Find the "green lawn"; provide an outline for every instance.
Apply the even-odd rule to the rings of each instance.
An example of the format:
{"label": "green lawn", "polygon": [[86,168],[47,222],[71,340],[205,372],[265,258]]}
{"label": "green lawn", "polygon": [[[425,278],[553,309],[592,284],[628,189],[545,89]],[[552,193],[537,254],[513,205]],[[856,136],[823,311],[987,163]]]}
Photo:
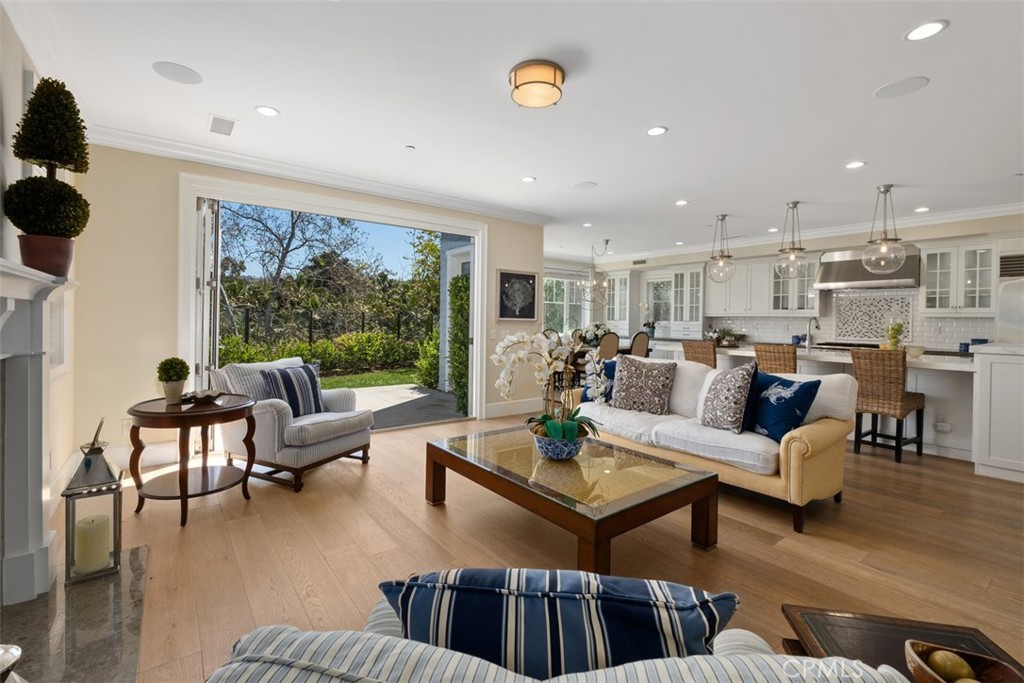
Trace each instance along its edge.
{"label": "green lawn", "polygon": [[385,386],[400,384],[417,384],[415,368],[407,368],[403,369],[389,370],[348,375],[321,377],[321,385],[322,389],[345,388],[355,388]]}

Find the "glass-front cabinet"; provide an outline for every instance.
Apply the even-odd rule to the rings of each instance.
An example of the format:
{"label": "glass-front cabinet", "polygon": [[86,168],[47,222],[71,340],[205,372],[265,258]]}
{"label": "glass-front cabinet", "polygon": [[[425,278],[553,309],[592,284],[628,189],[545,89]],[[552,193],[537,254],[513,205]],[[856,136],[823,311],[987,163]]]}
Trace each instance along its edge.
{"label": "glass-front cabinet", "polygon": [[701,322],[702,283],[703,279],[702,269],[697,268],[684,272],[678,272],[673,275],[673,320],[679,322]]}
{"label": "glass-front cabinet", "polygon": [[772,295],[771,308],[772,312],[782,312],[799,315],[818,315],[818,292],[813,287],[818,263],[816,257],[810,257],[806,274],[802,277],[791,279],[781,276],[772,269]]}
{"label": "glass-front cabinet", "polygon": [[922,249],[922,297],[921,310],[924,315],[970,315],[987,316],[994,315],[997,278],[996,266],[998,261],[994,243]]}

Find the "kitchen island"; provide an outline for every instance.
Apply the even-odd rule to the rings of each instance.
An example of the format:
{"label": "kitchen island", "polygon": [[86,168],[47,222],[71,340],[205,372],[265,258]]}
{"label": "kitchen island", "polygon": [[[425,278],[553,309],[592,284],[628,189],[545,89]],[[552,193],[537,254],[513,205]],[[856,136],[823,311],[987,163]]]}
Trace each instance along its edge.
{"label": "kitchen island", "polygon": [[[918,359],[908,358],[907,390],[926,394],[925,415],[924,452],[968,461],[972,460],[974,375],[977,369],[975,359],[969,355],[938,355],[926,352]],[[841,373],[854,374],[849,350],[833,349],[807,349],[800,347],[797,351],[798,373],[817,375]],[[732,348],[720,347],[718,351],[718,368],[736,367],[753,359],[755,355],[752,344]],[[680,342],[654,339],[652,343],[652,357],[683,360]],[[891,420],[882,417],[883,431],[893,432],[894,426]]]}

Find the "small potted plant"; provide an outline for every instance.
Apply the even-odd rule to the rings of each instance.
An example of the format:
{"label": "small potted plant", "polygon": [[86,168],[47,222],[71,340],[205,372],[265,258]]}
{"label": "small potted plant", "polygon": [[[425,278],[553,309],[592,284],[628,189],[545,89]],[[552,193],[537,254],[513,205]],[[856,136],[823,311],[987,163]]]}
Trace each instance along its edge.
{"label": "small potted plant", "polygon": [[161,361],[157,367],[158,380],[162,383],[167,404],[172,405],[181,403],[185,381],[189,377],[190,369],[186,361],[178,357],[170,357]]}
{"label": "small potted plant", "polygon": [[657,324],[654,318],[653,308],[645,302],[640,302],[640,309],[642,320],[642,324],[641,325],[650,338],[654,338],[656,325]]}
{"label": "small potted plant", "polygon": [[89,204],[74,186],[56,179],[57,168],[85,174],[89,165],[84,123],[73,95],[61,81],[43,77],[33,91],[12,141],[12,151],[15,157],[45,169],[46,176],[31,176],[12,183],[3,194],[4,212],[14,225],[26,234],[18,235],[23,265],[60,277],[67,277],[73,252],[73,239],[83,231],[89,218]]}

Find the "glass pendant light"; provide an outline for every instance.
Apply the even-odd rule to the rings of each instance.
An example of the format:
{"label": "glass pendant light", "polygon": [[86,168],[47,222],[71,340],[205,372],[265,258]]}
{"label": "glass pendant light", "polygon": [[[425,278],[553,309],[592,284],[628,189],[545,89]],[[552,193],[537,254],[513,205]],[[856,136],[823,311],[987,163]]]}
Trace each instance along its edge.
{"label": "glass pendant light", "polygon": [[[806,275],[808,262],[800,233],[799,211],[798,206],[800,201],[789,201],[787,205],[787,210],[783,228],[782,247],[778,250],[779,254],[774,265],[775,271],[781,278],[795,279]],[[786,235],[788,230],[790,234],[790,242],[786,247]]]}
{"label": "glass pendant light", "polygon": [[[869,272],[877,274],[888,274],[897,271],[904,264],[906,257],[905,248],[899,244],[900,240],[897,235],[891,196],[892,184],[878,185],[878,191],[868,247],[864,249],[862,256],[862,263]],[[878,216],[879,202],[882,207],[882,221],[880,237],[875,240],[874,235],[875,224]],[[890,237],[889,230],[890,222],[892,233]]]}
{"label": "glass pendant light", "polygon": [[[727,214],[718,214],[716,218],[711,256],[708,268],[708,275],[711,280],[717,283],[723,283],[729,281],[733,276],[735,269],[732,255],[728,251],[726,220]],[[716,243],[718,247],[718,252],[715,251]]]}

